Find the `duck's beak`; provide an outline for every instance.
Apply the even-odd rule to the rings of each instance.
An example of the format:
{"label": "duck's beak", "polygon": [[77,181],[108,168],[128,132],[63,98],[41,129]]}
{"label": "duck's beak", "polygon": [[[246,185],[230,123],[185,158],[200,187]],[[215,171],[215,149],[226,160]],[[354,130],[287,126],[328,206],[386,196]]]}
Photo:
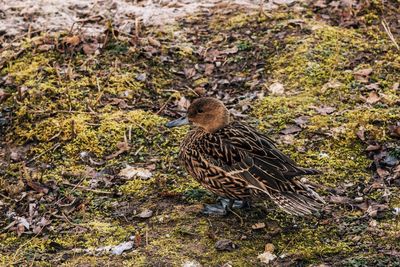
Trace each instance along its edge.
{"label": "duck's beak", "polygon": [[189,124],[189,121],[187,117],[185,116],[183,117],[182,117],[178,119],[171,121],[166,124],[166,127],[170,128],[175,127],[181,126]]}

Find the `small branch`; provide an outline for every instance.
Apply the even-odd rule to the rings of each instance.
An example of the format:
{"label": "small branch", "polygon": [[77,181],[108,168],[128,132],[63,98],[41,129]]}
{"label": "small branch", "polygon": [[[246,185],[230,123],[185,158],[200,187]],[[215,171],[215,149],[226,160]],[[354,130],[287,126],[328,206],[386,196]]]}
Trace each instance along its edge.
{"label": "small branch", "polygon": [[400,47],[394,37],[385,19],[383,19],[381,23],[383,26],[389,38],[393,43],[397,49],[398,50],[400,51]]}
{"label": "small branch", "polygon": [[165,109],[167,105],[171,100],[173,97],[173,95],[171,95],[163,105],[156,113],[158,115]]}
{"label": "small branch", "polygon": [[49,152],[53,150],[53,151],[59,147],[60,146],[62,145],[59,143],[57,143],[50,148],[46,150],[40,154],[34,157],[25,164],[28,164],[36,160],[44,155]]}
{"label": "small branch", "polygon": [[83,186],[69,183],[70,182],[62,182],[63,185],[72,186],[72,187],[81,189],[85,191],[94,192],[92,193],[107,194],[112,195],[115,193],[113,192],[105,191],[93,189]]}

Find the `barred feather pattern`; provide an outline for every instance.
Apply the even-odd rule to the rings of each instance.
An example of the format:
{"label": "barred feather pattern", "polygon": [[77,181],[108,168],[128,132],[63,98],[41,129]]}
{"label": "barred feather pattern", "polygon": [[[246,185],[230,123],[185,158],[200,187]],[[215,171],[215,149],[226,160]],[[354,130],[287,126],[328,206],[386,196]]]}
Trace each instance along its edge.
{"label": "barred feather pattern", "polygon": [[247,200],[253,198],[263,199],[269,198],[287,213],[302,216],[308,215],[322,207],[324,200],[310,187],[300,182],[296,176],[320,174],[320,171],[299,167],[295,162],[285,155],[276,147],[271,139],[248,126],[238,122],[233,122],[212,133],[207,133],[200,128],[196,128],[189,132],[182,143],[179,155],[180,160],[190,174],[207,189],[220,196],[236,200]]}

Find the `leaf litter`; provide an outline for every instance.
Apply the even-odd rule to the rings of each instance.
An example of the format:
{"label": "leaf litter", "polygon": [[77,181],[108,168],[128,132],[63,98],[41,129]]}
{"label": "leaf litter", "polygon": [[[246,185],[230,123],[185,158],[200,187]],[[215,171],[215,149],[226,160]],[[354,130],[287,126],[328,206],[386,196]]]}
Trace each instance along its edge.
{"label": "leaf litter", "polygon": [[[237,250],[247,262],[283,262],[299,257],[302,263],[322,253],[300,250],[302,255],[290,252],[292,257],[276,257],[275,252],[265,249],[265,253],[269,253],[258,259],[256,257],[270,235],[275,237],[272,241],[281,251],[291,241],[284,237],[296,238],[293,232],[300,232],[306,243],[310,241],[314,248],[318,239],[309,234],[307,223],[298,222],[303,228],[296,228],[292,221],[287,223],[283,216],[277,211],[279,226],[273,229],[270,226],[271,216],[266,219],[265,228],[251,232],[253,225],[260,223],[259,213],[246,214],[250,232],[245,233],[247,240],[242,242],[231,228],[226,228],[222,222],[228,220],[232,225],[235,218],[208,221],[173,212],[176,205],[191,205],[181,197],[177,181],[164,174],[171,171],[167,158],[177,152],[168,151],[165,156],[148,150],[149,146],[167,142],[164,138],[152,143],[153,134],[143,125],[127,127],[116,136],[122,138],[105,152],[97,154],[89,150],[78,151],[80,162],[85,168],[80,170],[63,170],[62,176],[41,178],[57,161],[44,160],[48,157],[46,153],[27,164],[28,171],[14,176],[7,174],[10,183],[0,192],[6,196],[0,206],[7,216],[2,215],[10,226],[2,229],[15,233],[22,241],[32,234],[55,236],[54,230],[65,231],[69,234],[75,231],[89,232],[88,227],[80,222],[91,209],[106,210],[101,216],[117,210],[109,207],[108,201],[114,201],[114,207],[126,205],[126,212],[121,212],[119,217],[122,229],[133,225],[138,228],[129,231],[142,231],[143,240],[148,227],[153,227],[149,239],[162,240],[163,231],[168,232],[167,242],[175,243],[170,225],[180,221],[194,228],[188,231],[177,231],[191,237],[189,246],[193,243],[193,237],[207,228],[208,240],[225,240],[226,247],[233,247],[232,244],[241,244],[229,252],[236,253]],[[75,32],[59,38],[41,37],[34,46],[36,52],[57,53],[58,50],[70,56],[80,52],[87,56],[94,56],[81,65],[82,73],[68,66],[58,66],[55,68],[63,78],[78,80],[80,75],[84,76],[92,71],[87,67],[96,62],[101,62],[101,57],[110,51],[127,51],[142,65],[129,76],[129,79],[146,85],[147,89],[132,97],[132,91],[126,89],[117,93],[101,91],[113,83],[106,76],[106,84],[99,73],[99,83],[95,81],[87,87],[92,87],[97,94],[93,102],[78,111],[91,113],[89,123],[97,129],[101,121],[97,112],[110,105],[119,111],[132,108],[145,109],[165,116],[176,116],[186,109],[197,92],[202,95],[213,95],[223,100],[232,111],[235,110],[238,118],[248,119],[255,102],[264,99],[265,84],[274,84],[264,72],[265,59],[257,55],[281,49],[279,45],[286,45],[285,33],[301,34],[291,27],[307,26],[307,21],[288,23],[291,27],[281,29],[282,34],[275,33],[272,39],[278,40],[278,46],[271,50],[272,44],[264,41],[252,42],[251,34],[243,32],[228,37],[229,42],[214,41],[211,49],[205,49],[200,39],[210,35],[208,24],[205,26],[196,19],[198,15],[204,21],[204,14],[196,15],[195,18],[186,18],[180,23],[191,28],[193,25],[200,25],[197,32],[185,33],[194,43],[179,47],[161,34],[145,36],[147,28],[140,26],[139,38],[133,28],[128,33],[133,36],[124,35],[124,30],[116,27],[108,29],[102,38],[91,39],[85,34]],[[336,183],[336,187],[325,192],[333,203],[329,204],[325,219],[338,235],[353,237],[358,225],[372,227],[371,235],[378,237],[381,223],[388,223],[394,215],[393,198],[390,194],[399,185],[398,145],[392,140],[374,140],[374,128],[357,125],[359,132],[351,132],[352,137],[358,136],[359,140],[371,160],[370,170],[373,177],[362,177],[362,184],[352,177]],[[326,153],[317,149],[322,142],[320,129],[315,128],[315,117],[321,115],[326,118],[339,117],[343,111],[340,105],[333,105],[329,101],[319,103],[305,112],[296,110],[296,117],[280,123],[282,127],[276,131],[288,137],[288,144],[296,144],[296,138],[314,140],[311,144],[322,156],[317,158],[324,163],[335,158],[332,152]],[[377,78],[375,69],[365,66],[357,67],[357,63],[347,71],[355,77],[352,90],[360,90],[361,94],[371,101],[358,101],[357,104],[379,108],[380,102],[386,103],[386,98],[381,90],[386,90],[388,85],[396,89],[396,84],[384,85],[375,82]],[[12,87],[15,82],[8,76],[4,80],[7,81],[6,91],[0,95],[1,101],[10,101],[11,96],[21,102],[22,99],[29,100],[35,86],[17,86],[19,93],[14,93]],[[99,253],[109,253],[114,249],[128,253],[133,247],[125,238],[130,235],[123,231],[111,246],[103,246],[102,242],[91,247],[99,248]],[[162,63],[177,75],[173,76],[173,87],[168,84],[159,86],[154,81],[155,77],[162,77],[162,72],[153,72],[146,62]],[[396,119],[387,124],[376,117],[375,125],[383,124],[390,138],[399,138]],[[27,154],[16,151],[8,156],[15,163],[33,159],[30,148]],[[288,96],[294,97],[291,87],[281,80],[284,87],[283,95],[279,89],[277,94],[268,95],[272,99]],[[345,85],[333,79],[330,83],[325,81],[320,90],[344,89]],[[351,25],[352,11],[344,19],[336,21],[331,16],[320,18],[340,25]],[[71,130],[72,139],[79,137],[79,121],[76,118],[68,126]],[[62,139],[65,133],[54,132],[48,139],[52,143],[62,142],[62,148],[66,139]],[[328,129],[335,132],[333,135],[339,143],[341,139],[337,137],[350,132],[341,126]],[[322,236],[330,236],[336,242],[335,236],[316,223],[317,228],[312,230]],[[125,193],[132,191],[135,197],[121,196],[121,193],[109,191],[112,186],[125,190]],[[130,214],[137,214],[146,221],[145,226],[131,222],[136,220]],[[333,246],[332,261],[345,255]],[[143,130],[149,143],[134,139]],[[241,247],[254,248],[250,256],[242,255]],[[274,26],[268,20],[255,23],[258,27]],[[211,226],[198,228],[191,226],[192,220]],[[113,61],[117,69],[122,68],[127,62]],[[1,111],[0,119],[7,118],[5,125],[9,124],[6,111]],[[168,246],[165,243],[158,247],[152,247],[152,252]],[[79,253],[93,254],[83,246]],[[24,205],[12,207],[13,199]],[[304,143],[299,153],[308,153]],[[90,20],[101,21],[103,17],[91,17]],[[240,71],[237,68],[237,60],[242,63]],[[172,90],[165,95],[161,88]],[[179,169],[173,175],[183,176]],[[252,92],[244,92],[237,88],[245,88]],[[195,243],[200,246],[204,243],[199,239]],[[361,237],[357,242],[368,242]],[[326,7],[323,4],[320,11],[323,13]],[[56,155],[60,152],[47,149]],[[30,11],[25,13],[31,16],[35,14]],[[65,111],[77,111],[69,107]],[[354,218],[354,222],[348,222],[348,218]],[[133,221],[123,224],[127,218]],[[265,231],[266,238],[259,236]],[[125,40],[127,44],[114,40]],[[182,235],[178,239],[187,241]],[[339,11],[333,7],[333,14]],[[120,74],[113,69],[113,75]],[[346,246],[339,249],[346,252]],[[151,265],[150,256],[146,260]],[[111,42],[104,40],[105,35]],[[31,144],[40,140],[31,140]]]}

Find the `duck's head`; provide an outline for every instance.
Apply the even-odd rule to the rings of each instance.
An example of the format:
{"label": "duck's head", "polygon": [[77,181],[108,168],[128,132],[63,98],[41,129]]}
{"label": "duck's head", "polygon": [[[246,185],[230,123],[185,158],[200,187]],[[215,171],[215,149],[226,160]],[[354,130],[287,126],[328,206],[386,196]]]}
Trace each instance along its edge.
{"label": "duck's head", "polygon": [[180,118],[176,120],[170,122],[165,125],[168,127],[175,127],[184,125],[188,124],[192,124],[203,129],[205,132],[212,133],[225,126],[229,123],[229,112],[223,103],[219,100],[215,98],[209,97],[203,97],[195,100],[189,107],[186,116]]}

